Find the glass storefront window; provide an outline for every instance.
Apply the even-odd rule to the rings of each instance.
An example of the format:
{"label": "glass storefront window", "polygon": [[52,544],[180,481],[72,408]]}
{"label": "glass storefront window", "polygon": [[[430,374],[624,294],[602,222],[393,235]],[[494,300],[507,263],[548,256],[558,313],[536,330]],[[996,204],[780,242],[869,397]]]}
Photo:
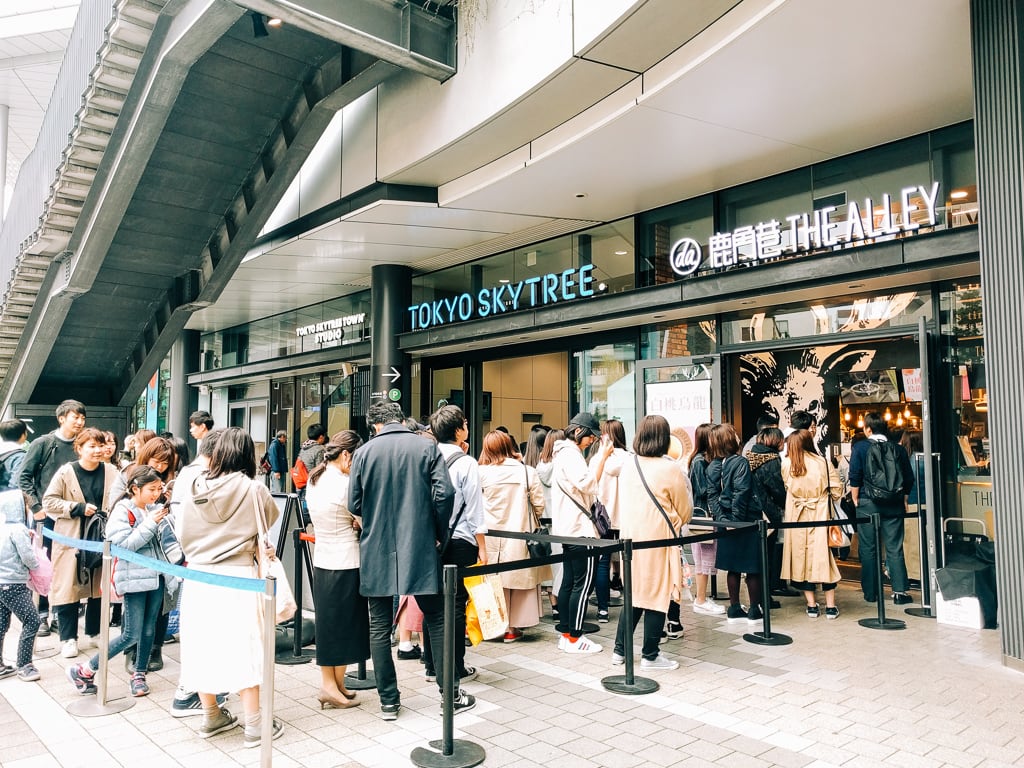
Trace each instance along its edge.
{"label": "glass storefront window", "polygon": [[370,291],[362,292],[261,319],[251,323],[201,335],[201,370],[206,371],[229,367],[332,347],[338,347],[368,340],[370,336]]}
{"label": "glass storefront window", "polygon": [[988,397],[983,337],[984,317],[980,282],[968,282],[955,285],[940,295],[942,319],[941,333],[946,342],[944,357],[949,364],[952,377],[953,408],[960,418],[954,453],[957,457],[958,475],[988,475],[990,462],[988,423]]}
{"label": "glass storefront window", "polygon": [[670,252],[674,244],[685,238],[694,239],[706,254],[708,250],[708,238],[714,231],[714,195],[705,195],[700,197],[661,208],[638,217],[638,286],[648,286],[674,282],[679,278],[672,270],[669,263]]}
{"label": "glass storefront window", "polygon": [[930,293],[910,290],[902,293],[831,298],[817,303],[754,309],[728,315],[722,320],[722,345],[730,345],[832,334],[912,326],[916,325],[920,317],[931,319]]}
{"label": "glass storefront window", "polygon": [[717,349],[716,332],[716,323],[714,319],[705,319],[644,326],[641,330],[641,358],[646,360],[659,359],[667,359],[714,353]]}
{"label": "glass storefront window", "polygon": [[580,412],[590,412],[600,421],[613,418],[622,422],[625,428],[628,442],[632,441],[636,426],[635,377],[636,344],[632,341],[600,345],[589,349],[576,351],[573,356],[574,370],[573,393]]}

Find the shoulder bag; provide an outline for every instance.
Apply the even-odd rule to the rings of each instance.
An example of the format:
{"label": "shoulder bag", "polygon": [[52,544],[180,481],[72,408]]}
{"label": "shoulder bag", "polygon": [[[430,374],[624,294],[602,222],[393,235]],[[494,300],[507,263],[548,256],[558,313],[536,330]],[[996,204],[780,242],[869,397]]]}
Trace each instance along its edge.
{"label": "shoulder bag", "polygon": [[566,495],[593,524],[597,533],[598,537],[603,538],[611,531],[612,527],[609,515],[606,508],[599,500],[595,500],[592,504],[589,511],[557,482],[562,494]]}
{"label": "shoulder bag", "polygon": [[[827,528],[828,547],[833,548],[843,548],[851,546],[851,541],[841,525],[832,525]],[[835,506],[835,502],[832,500],[829,470],[826,462],[825,470],[827,482],[826,499],[830,513],[830,520],[838,520],[840,516],[836,513]]]}
{"label": "shoulder bag", "polygon": [[[546,541],[528,540],[527,545],[530,558],[537,558],[547,557],[552,554],[551,543]],[[529,516],[535,517],[534,511],[530,498],[530,492],[528,468],[524,465],[526,500]],[[533,530],[533,534],[544,535],[550,535],[550,527],[538,523]]]}
{"label": "shoulder bag", "polygon": [[258,568],[259,578],[264,579],[270,576],[274,577],[276,582],[276,610],[275,625],[292,619],[295,615],[297,608],[292,590],[282,563],[277,557],[271,558],[266,554],[269,538],[266,521],[259,500],[256,490],[255,481],[250,487],[250,497],[257,528],[256,557]]}
{"label": "shoulder bag", "polygon": [[[466,502],[464,495],[458,512],[450,524],[443,542],[439,542],[436,546],[438,553],[443,557],[447,550],[453,536],[454,532],[466,509]],[[446,469],[450,470],[453,464],[461,458],[467,455],[461,451],[452,455],[445,461]]]}

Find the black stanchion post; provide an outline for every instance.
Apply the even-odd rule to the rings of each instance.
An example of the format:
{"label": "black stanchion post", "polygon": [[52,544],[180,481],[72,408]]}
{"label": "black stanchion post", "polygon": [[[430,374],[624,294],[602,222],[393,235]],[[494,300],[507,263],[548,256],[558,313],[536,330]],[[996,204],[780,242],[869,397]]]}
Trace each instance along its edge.
{"label": "black stanchion post", "polygon": [[612,692],[633,695],[653,693],[659,689],[659,684],[652,679],[634,676],[633,645],[633,633],[632,576],[631,572],[632,550],[632,542],[629,538],[621,540],[622,548],[621,576],[623,583],[623,607],[619,619],[619,625],[625,624],[629,631],[625,633],[623,652],[624,656],[625,675],[615,675],[603,678],[601,682],[605,689]]}
{"label": "black stanchion post", "polygon": [[285,651],[275,654],[276,663],[284,665],[296,665],[310,662],[314,656],[313,651],[305,651],[302,646],[302,611],[303,589],[303,561],[305,550],[300,537],[302,532],[300,528],[294,528],[293,533],[294,559],[293,579],[294,587],[293,592],[296,605],[296,611],[293,620],[293,647],[291,652]]}
{"label": "black stanchion post", "polygon": [[772,635],[770,613],[771,607],[770,582],[767,521],[760,519],[758,525],[760,552],[762,593],[761,597],[763,614],[763,627],[761,633],[748,633],[743,635],[743,639],[748,642],[761,645],[770,645],[774,646],[787,645],[793,642],[790,636],[779,634]]}
{"label": "black stanchion post", "polygon": [[885,618],[885,600],[884,595],[880,532],[880,516],[876,511],[871,514],[876,557],[875,561],[877,598],[877,619],[862,619],[857,622],[861,625],[868,628],[886,630],[898,630],[905,629],[906,624],[903,620],[889,619]]}
{"label": "black stanchion post", "polygon": [[483,762],[486,756],[484,749],[477,743],[453,739],[454,698],[457,687],[455,668],[455,598],[458,568],[454,565],[445,565],[443,569],[444,611],[444,657],[441,672],[443,685],[442,698],[442,739],[429,742],[430,749],[423,747],[414,748],[410,756],[413,764],[425,768],[470,768]]}

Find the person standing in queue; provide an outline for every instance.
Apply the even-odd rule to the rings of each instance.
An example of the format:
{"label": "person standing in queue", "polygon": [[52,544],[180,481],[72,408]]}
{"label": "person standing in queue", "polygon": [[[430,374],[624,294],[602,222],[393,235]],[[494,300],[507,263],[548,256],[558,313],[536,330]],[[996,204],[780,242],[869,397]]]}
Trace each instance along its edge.
{"label": "person standing in queue", "polygon": [[[424,623],[429,626],[435,664],[443,668],[444,616],[440,560],[437,544],[446,538],[455,494],[445,462],[435,443],[413,433],[405,425],[403,412],[397,403],[376,400],[367,411],[367,423],[375,433],[370,441],[355,451],[350,472],[348,511],[361,521],[360,552],[360,593],[368,598],[370,618],[370,651],[384,720],[396,720],[402,705],[391,647],[394,595],[414,595],[424,614]],[[475,706],[475,698],[459,690],[453,692],[457,711],[464,711]]]}
{"label": "person standing in queue", "polygon": [[[564,431],[565,438],[554,445],[551,499],[552,535],[585,538],[599,538],[588,511],[597,497],[598,487],[607,460],[614,450],[614,444],[606,436],[602,438],[595,460],[589,467],[583,454],[598,438],[601,426],[591,413],[580,413],[573,417]],[[560,617],[557,629],[560,634],[558,649],[571,654],[588,654],[603,651],[602,646],[586,637],[582,630],[589,594],[594,586],[596,563],[590,546],[565,544],[562,549],[566,557],[557,601]]]}
{"label": "person standing in queue", "polygon": [[[75,440],[85,425],[86,409],[80,401],[68,399],[60,403],[56,410],[58,428],[53,432],[35,439],[30,443],[19,469],[17,485],[31,500],[31,512],[35,521],[42,521],[43,528],[54,530],[54,520],[44,514],[42,500],[50,481],[60,467],[79,458],[74,447]],[[40,623],[37,636],[49,636],[51,632],[49,617],[49,597],[40,595],[39,602]],[[44,538],[44,548],[52,560],[53,556],[51,539]]]}

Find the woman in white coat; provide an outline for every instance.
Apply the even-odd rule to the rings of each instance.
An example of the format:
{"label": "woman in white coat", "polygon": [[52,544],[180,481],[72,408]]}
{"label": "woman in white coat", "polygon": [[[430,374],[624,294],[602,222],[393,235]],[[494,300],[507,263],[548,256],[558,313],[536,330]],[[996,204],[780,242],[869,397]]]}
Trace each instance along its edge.
{"label": "woman in white coat", "polygon": [[[536,470],[515,458],[516,448],[507,433],[493,430],[485,436],[479,460],[479,475],[488,531],[532,532],[536,527],[545,510],[544,493]],[[544,566],[505,572],[501,574],[509,616],[509,626],[504,642],[513,642],[522,638],[522,629],[538,625],[541,611],[539,584],[550,577],[550,567]],[[526,559],[529,555],[526,540],[486,536],[488,564]]]}

